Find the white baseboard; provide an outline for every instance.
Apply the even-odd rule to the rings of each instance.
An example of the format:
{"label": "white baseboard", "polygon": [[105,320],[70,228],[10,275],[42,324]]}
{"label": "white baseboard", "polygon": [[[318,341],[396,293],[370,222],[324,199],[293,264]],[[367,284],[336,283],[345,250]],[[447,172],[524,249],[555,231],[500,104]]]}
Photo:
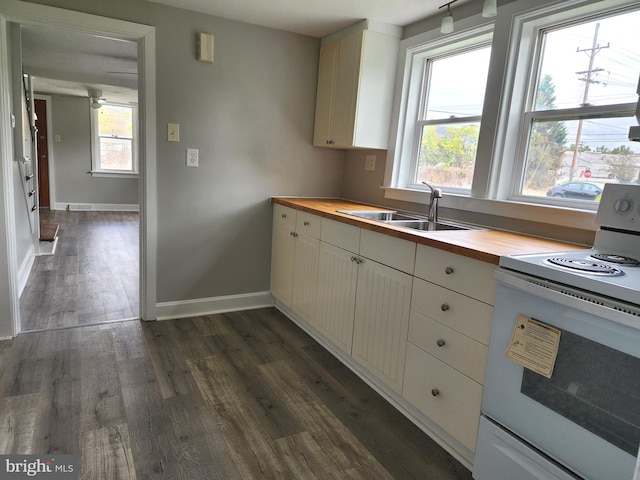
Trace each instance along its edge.
{"label": "white baseboard", "polygon": [[257,292],[253,293],[225,296],[183,301],[165,302],[156,304],[156,320],[164,320],[206,315],[228,312],[270,307],[275,305],[275,300],[270,292]]}
{"label": "white baseboard", "polygon": [[31,269],[35,260],[35,254],[33,246],[32,246],[25,257],[18,270],[18,298],[21,295],[25,287],[29,277]]}
{"label": "white baseboard", "polygon": [[53,210],[85,211],[139,211],[139,204],[114,204],[92,203],[54,203]]}

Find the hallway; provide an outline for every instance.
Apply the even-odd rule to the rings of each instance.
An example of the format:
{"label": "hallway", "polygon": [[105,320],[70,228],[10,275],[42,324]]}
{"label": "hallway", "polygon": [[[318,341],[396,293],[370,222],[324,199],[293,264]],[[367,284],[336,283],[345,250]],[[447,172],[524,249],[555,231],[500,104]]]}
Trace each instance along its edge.
{"label": "hallway", "polygon": [[60,226],[55,254],[36,257],[28,280],[20,299],[21,332],[94,324],[139,317],[139,214],[135,212],[95,212],[41,211],[41,223],[56,223]]}

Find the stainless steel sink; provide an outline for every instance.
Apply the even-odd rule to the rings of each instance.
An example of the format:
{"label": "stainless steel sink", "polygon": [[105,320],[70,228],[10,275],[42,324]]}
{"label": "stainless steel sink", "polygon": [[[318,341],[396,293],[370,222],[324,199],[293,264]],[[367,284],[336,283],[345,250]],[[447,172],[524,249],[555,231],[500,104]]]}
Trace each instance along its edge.
{"label": "stainless steel sink", "polygon": [[361,218],[376,221],[380,221],[384,222],[389,221],[393,221],[422,220],[422,217],[410,214],[402,213],[392,210],[338,210],[339,213],[351,215]]}
{"label": "stainless steel sink", "polygon": [[369,220],[376,221],[389,225],[423,231],[467,230],[478,230],[481,228],[473,226],[446,221],[430,221],[425,217],[408,213],[404,213],[393,210],[338,210],[339,213],[346,214]]}
{"label": "stainless steel sink", "polygon": [[407,220],[403,221],[390,221],[382,222],[389,225],[423,231],[435,231],[458,230],[474,230],[479,229],[476,227],[449,222],[439,221],[435,222],[426,220]]}

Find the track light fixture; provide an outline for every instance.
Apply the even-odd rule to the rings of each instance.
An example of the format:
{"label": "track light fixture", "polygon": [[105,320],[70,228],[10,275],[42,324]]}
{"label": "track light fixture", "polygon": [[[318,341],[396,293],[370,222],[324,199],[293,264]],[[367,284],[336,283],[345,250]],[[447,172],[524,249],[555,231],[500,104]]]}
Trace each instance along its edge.
{"label": "track light fixture", "polygon": [[497,15],[497,0],[484,0],[482,15],[484,17],[493,17]]}
{"label": "track light fixture", "polygon": [[441,9],[447,7],[447,14],[442,20],[441,29],[441,33],[450,33],[454,31],[453,19],[451,9],[451,5],[458,0],[453,0],[439,7]]}

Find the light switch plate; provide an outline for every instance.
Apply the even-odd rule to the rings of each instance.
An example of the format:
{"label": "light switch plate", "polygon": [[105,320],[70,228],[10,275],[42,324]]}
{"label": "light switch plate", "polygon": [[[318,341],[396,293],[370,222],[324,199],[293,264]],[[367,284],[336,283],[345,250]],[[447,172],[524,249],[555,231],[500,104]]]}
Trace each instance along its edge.
{"label": "light switch plate", "polygon": [[376,159],[376,155],[366,155],[365,160],[365,170],[368,171],[374,171],[375,169]]}
{"label": "light switch plate", "polygon": [[199,154],[198,149],[187,148],[186,151],[186,166],[189,167],[198,167],[199,165]]}
{"label": "light switch plate", "polygon": [[167,125],[167,140],[170,142],[179,142],[180,138],[180,128],[179,124],[169,123]]}

